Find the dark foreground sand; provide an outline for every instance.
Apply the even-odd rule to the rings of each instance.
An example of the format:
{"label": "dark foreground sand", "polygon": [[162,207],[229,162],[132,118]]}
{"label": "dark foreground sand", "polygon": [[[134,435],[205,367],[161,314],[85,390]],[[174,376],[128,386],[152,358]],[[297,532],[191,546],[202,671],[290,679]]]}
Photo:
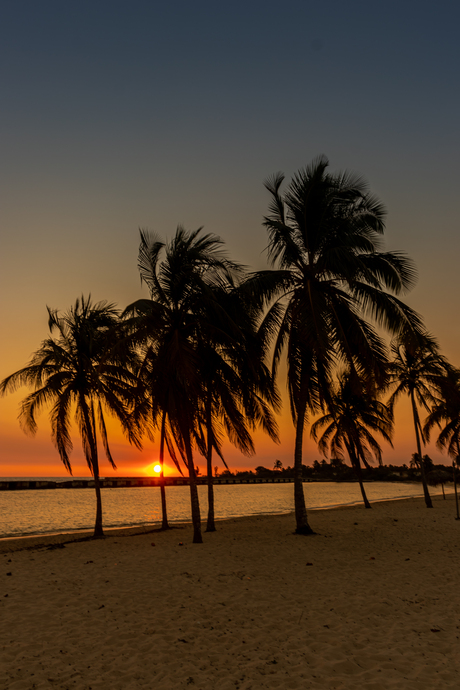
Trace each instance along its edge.
{"label": "dark foreground sand", "polygon": [[204,545],[192,545],[189,525],[164,533],[146,533],[135,536],[120,531],[104,540],[68,543],[62,549],[52,545],[69,537],[0,542],[0,688],[12,690],[40,688],[126,690],[137,689],[256,690],[268,688],[291,689],[411,689],[460,688],[460,521],[456,521],[453,496],[434,498],[434,510],[427,510],[420,498],[376,504],[369,512],[360,507],[311,512],[311,523],[318,534],[312,537],[293,536],[293,516],[272,516],[224,521],[215,534],[204,534]]}

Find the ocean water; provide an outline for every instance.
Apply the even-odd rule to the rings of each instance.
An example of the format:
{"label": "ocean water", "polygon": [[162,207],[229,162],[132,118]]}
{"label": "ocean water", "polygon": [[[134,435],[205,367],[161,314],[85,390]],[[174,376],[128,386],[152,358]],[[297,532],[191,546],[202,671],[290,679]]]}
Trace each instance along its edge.
{"label": "ocean water", "polygon": [[[94,526],[95,512],[95,493],[92,488],[80,489],[65,489],[0,491],[0,538],[53,533],[65,533],[89,529]],[[215,485],[215,510],[217,519],[254,515],[290,513],[293,509],[293,483],[283,484]],[[143,525],[158,525],[161,521],[160,489],[156,487],[134,487],[130,488],[102,488],[103,512],[104,528]],[[350,483],[315,482],[303,484],[308,509],[330,508],[342,505],[349,505],[362,502],[358,484]],[[366,492],[370,501],[391,500],[423,495],[421,484],[379,482],[365,483]],[[171,523],[190,521],[190,496],[188,486],[166,487],[168,518]],[[202,519],[207,519],[207,486],[198,486]],[[441,488],[430,488],[430,494],[435,495],[441,493]],[[446,493],[453,490],[446,488]]]}

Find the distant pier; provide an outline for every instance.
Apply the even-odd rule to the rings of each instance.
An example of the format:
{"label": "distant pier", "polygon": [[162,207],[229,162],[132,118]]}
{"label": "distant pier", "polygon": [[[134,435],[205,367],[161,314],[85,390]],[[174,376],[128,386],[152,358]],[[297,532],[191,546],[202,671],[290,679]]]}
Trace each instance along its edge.
{"label": "distant pier", "polygon": [[[6,480],[0,481],[0,491],[13,490],[79,489],[94,488],[94,479],[75,479],[59,481],[37,480]],[[165,486],[176,486],[189,485],[189,477],[166,477],[162,480],[156,477],[100,478],[101,488],[125,488],[148,487],[159,487],[163,481]],[[288,483],[294,482],[293,478],[279,477],[257,477],[249,478],[227,477],[213,477],[213,485],[224,485]],[[207,484],[207,478],[199,476],[196,480],[198,485],[203,485]]]}

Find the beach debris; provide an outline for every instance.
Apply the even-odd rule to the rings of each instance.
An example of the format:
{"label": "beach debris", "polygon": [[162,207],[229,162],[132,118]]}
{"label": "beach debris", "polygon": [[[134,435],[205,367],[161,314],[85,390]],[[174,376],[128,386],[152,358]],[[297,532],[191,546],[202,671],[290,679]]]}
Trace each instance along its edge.
{"label": "beach debris", "polygon": [[7,571],[6,576],[12,576],[12,572],[8,572]]}
{"label": "beach debris", "polygon": [[375,557],[370,557],[369,561],[370,560],[375,560]]}
{"label": "beach debris", "polygon": [[313,566],[313,563],[312,562],[308,562],[307,561],[306,566]]}
{"label": "beach debris", "polygon": [[441,632],[441,629],[432,628],[431,631],[432,633],[436,633]]}
{"label": "beach debris", "polygon": [[154,547],[155,545],[154,541],[153,543],[152,541],[151,546]]}
{"label": "beach debris", "polygon": [[102,610],[100,609],[105,608],[105,605],[102,604],[102,605],[98,607],[98,610]]}
{"label": "beach debris", "polygon": [[92,560],[88,560],[85,564],[90,564],[94,562]]}

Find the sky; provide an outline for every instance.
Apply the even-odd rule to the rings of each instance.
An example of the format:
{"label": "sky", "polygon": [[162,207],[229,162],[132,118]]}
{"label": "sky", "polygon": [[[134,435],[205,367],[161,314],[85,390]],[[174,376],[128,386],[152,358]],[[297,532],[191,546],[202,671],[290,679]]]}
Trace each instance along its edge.
{"label": "sky", "polygon": [[[418,268],[418,284],[404,299],[423,316],[427,329],[437,337],[442,351],[454,365],[460,366],[458,299],[460,280],[458,268],[460,241],[458,210],[460,91],[458,87],[460,5],[442,0],[436,3],[404,1],[380,3],[333,0],[324,4],[305,0],[227,2],[178,0],[170,2],[118,1],[3,0],[0,9],[0,77],[2,101],[0,112],[0,379],[23,367],[48,333],[46,306],[66,311],[81,294],[115,303],[121,308],[148,293],[141,285],[137,268],[139,228],[147,228],[170,240],[179,223],[191,231],[201,226],[224,239],[230,256],[254,270],[265,268],[267,237],[261,221],[269,206],[263,180],[279,170],[288,178],[318,155],[326,154],[332,172],[347,170],[361,174],[387,209],[385,248],[407,252]],[[24,436],[17,421],[18,406],[28,389],[23,389],[0,400],[0,476],[64,476],[65,470],[51,441],[46,411],[40,416],[37,436]],[[231,469],[293,462],[293,428],[287,404],[279,420],[282,441],[278,447],[257,433],[255,457],[246,458],[229,446],[224,449]],[[147,441],[142,452],[130,448],[115,423],[109,428],[119,476],[140,475],[158,456],[158,446]],[[408,464],[415,445],[408,406],[402,401],[399,407],[393,450],[384,447],[384,463]],[[76,434],[71,460],[75,477],[89,474]],[[307,432],[304,455],[306,465],[321,457]],[[433,445],[427,450],[436,462],[449,462]],[[113,474],[102,460],[101,475]]]}

